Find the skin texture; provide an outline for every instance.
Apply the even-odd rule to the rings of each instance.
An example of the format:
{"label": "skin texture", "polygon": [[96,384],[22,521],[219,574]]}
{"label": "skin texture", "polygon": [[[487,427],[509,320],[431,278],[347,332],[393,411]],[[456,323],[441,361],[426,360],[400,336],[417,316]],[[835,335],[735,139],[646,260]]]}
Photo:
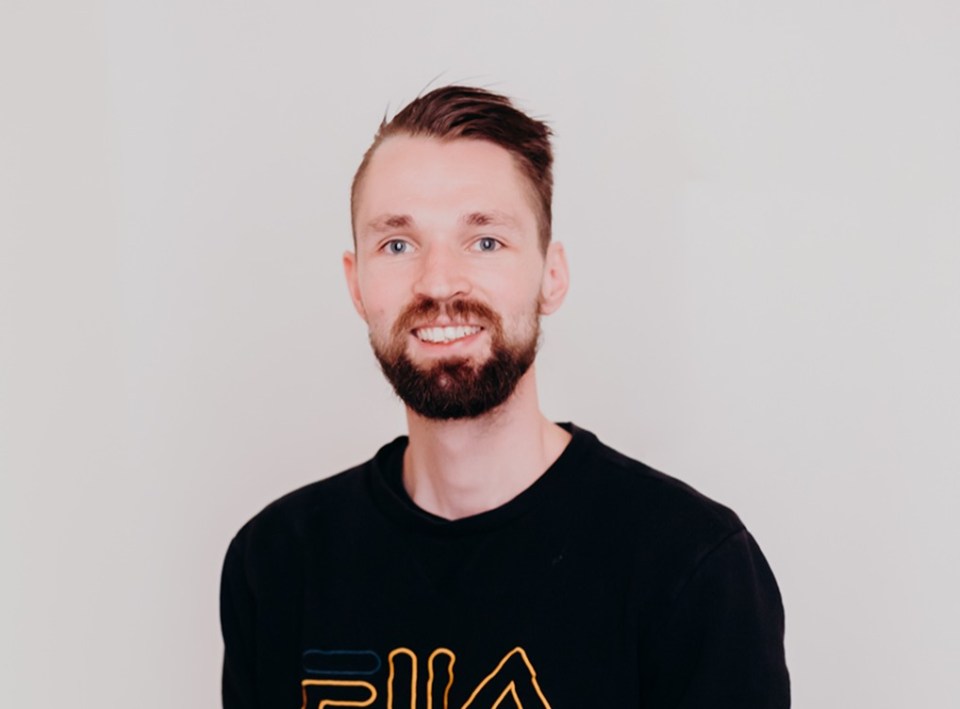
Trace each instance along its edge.
{"label": "skin texture", "polygon": [[[528,184],[507,151],[489,142],[459,139],[450,141],[396,135],[384,141],[374,153],[359,192],[356,213],[356,253],[347,252],[342,259],[353,304],[367,324],[375,350],[402,350],[415,366],[429,368],[440,362],[459,361],[477,368],[490,358],[497,329],[492,321],[469,308],[464,314],[453,306],[458,300],[478,303],[496,314],[502,340],[515,345],[536,337],[539,316],[553,313],[561,304],[568,288],[568,273],[562,245],[552,242],[544,255],[539,246],[536,213]],[[410,441],[405,458],[404,481],[414,501],[428,511],[453,519],[488,510],[514,497],[544,472],[567,444],[568,435],[541,415],[537,399],[534,364],[520,378],[514,391],[501,405],[477,417],[445,421],[429,419],[407,408]],[[456,325],[481,328],[474,333],[447,343],[424,342],[415,335],[419,328]],[[426,315],[410,317],[411,306],[428,300],[436,304]]]}

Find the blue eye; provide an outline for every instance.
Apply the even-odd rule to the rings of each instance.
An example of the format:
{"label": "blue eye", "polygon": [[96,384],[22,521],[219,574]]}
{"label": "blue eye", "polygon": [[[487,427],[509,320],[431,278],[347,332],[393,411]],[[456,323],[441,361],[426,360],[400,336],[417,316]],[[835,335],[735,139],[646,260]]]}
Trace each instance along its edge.
{"label": "blue eye", "polygon": [[410,244],[404,240],[396,239],[392,239],[384,244],[383,248],[387,253],[397,255],[404,254],[408,252],[410,248]]}
{"label": "blue eye", "polygon": [[497,239],[490,237],[481,237],[476,243],[477,250],[484,252],[490,252],[495,251],[501,247],[501,243]]}

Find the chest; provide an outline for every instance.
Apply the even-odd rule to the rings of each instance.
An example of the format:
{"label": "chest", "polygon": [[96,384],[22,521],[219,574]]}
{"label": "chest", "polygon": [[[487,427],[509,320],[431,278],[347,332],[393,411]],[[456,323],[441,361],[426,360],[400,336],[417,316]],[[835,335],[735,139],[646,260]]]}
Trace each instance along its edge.
{"label": "chest", "polygon": [[585,542],[573,530],[544,532],[543,526],[519,527],[444,540],[367,528],[334,540],[320,536],[304,550],[303,588],[290,601],[299,605],[296,639],[304,707],[343,706],[457,708],[530,707],[637,706],[637,635],[640,616],[627,560],[611,564],[610,551]]}

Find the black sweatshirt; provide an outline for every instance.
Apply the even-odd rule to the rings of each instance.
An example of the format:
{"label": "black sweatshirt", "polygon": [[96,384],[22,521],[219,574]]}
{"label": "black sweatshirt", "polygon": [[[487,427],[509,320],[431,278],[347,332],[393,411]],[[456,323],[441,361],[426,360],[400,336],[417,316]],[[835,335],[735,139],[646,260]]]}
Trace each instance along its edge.
{"label": "black sweatshirt", "polygon": [[228,549],[222,576],[221,619],[225,645],[223,696],[224,708],[303,709],[342,706],[400,709],[589,708],[788,708],[789,680],[783,653],[783,610],[777,585],[763,554],[735,514],[680,482],[607,448],[592,434],[567,423],[573,439],[557,461],[532,486],[498,509],[450,522],[417,508],[401,485],[404,436],[383,447],[370,462],[291,493],[268,506],[241,529]]}

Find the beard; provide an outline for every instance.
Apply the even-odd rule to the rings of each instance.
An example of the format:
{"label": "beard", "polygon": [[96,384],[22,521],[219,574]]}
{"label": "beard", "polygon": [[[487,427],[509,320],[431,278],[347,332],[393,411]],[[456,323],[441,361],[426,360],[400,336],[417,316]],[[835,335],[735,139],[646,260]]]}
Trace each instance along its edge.
{"label": "beard", "polygon": [[[437,420],[449,420],[479,417],[503,404],[514,391],[520,379],[534,362],[539,342],[540,330],[538,310],[534,309],[528,336],[516,341],[507,341],[500,316],[486,305],[475,301],[459,299],[442,305],[432,298],[422,298],[407,307],[392,328],[390,341],[382,346],[371,335],[371,344],[384,374],[398,395],[408,407],[425,418]],[[484,362],[476,363],[462,357],[441,359],[422,366],[415,364],[407,353],[407,338],[417,323],[435,319],[442,313],[459,322],[468,316],[481,323],[491,336],[491,354]]]}

